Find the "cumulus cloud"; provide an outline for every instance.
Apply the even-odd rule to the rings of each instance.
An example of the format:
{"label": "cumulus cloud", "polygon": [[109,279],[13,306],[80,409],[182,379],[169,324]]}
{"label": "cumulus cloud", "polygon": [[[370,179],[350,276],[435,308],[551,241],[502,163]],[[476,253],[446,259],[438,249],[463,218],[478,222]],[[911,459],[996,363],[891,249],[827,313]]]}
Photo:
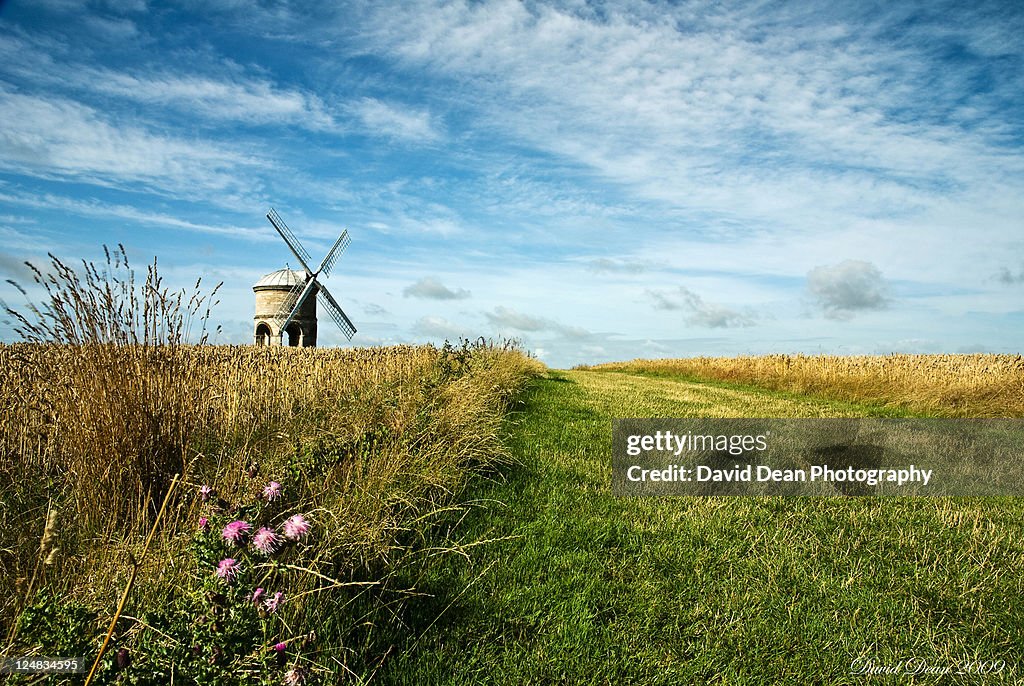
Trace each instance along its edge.
{"label": "cumulus cloud", "polygon": [[432,277],[424,277],[403,289],[403,295],[406,297],[412,297],[439,300],[448,300],[465,299],[471,297],[471,291],[459,288],[452,290],[438,280]]}
{"label": "cumulus cloud", "polygon": [[671,311],[683,311],[687,313],[686,322],[691,325],[712,328],[726,328],[752,326],[755,322],[753,316],[718,304],[706,302],[700,295],[683,286],[679,286],[676,290],[667,291],[651,290],[647,292],[655,309]]}
{"label": "cumulus cloud", "polygon": [[807,287],[814,300],[827,318],[841,320],[849,319],[859,312],[885,309],[889,303],[887,285],[880,270],[870,262],[858,260],[846,260],[837,264],[816,267],[807,273]]}

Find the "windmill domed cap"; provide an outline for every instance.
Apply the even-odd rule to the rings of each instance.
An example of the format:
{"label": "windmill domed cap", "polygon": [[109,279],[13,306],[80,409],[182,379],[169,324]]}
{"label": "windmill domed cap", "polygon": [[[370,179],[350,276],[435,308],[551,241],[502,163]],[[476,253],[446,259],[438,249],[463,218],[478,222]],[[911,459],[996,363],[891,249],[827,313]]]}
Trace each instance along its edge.
{"label": "windmill domed cap", "polygon": [[286,269],[282,269],[262,276],[254,285],[253,288],[270,287],[292,287],[306,282],[306,275],[305,271]]}

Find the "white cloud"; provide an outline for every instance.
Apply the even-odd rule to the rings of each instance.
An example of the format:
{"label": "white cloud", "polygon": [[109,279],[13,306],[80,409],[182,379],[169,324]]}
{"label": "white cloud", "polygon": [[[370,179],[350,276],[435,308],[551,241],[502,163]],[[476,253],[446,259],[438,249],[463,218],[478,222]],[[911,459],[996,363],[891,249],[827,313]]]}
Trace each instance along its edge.
{"label": "white cloud", "polygon": [[700,295],[683,286],[679,286],[677,289],[668,291],[660,290],[649,290],[647,294],[656,310],[680,310],[687,313],[687,323],[697,326],[713,328],[724,328],[752,326],[755,322],[753,315],[729,308],[719,304],[706,302]]}
{"label": "white cloud", "polygon": [[835,265],[814,267],[807,275],[807,288],[827,318],[846,320],[858,312],[883,309],[889,306],[888,287],[880,271],[871,263],[859,260],[846,260]]}
{"label": "white cloud", "polygon": [[167,72],[141,73],[116,72],[108,69],[87,69],[75,79],[79,86],[86,86],[94,91],[148,104],[173,107],[190,114],[211,119],[253,124],[295,124],[314,130],[336,130],[337,125],[318,96],[295,89],[282,89],[265,80],[253,79],[218,79],[192,74],[178,74]]}
{"label": "white cloud", "polygon": [[438,316],[425,316],[418,319],[412,327],[413,332],[419,334],[436,339],[456,340],[460,338],[471,338],[472,334],[469,329]]}
{"label": "white cloud", "polygon": [[443,137],[438,125],[428,111],[412,107],[386,103],[374,98],[363,98],[350,106],[352,113],[361,120],[362,124],[374,134],[379,136],[417,142],[433,142]]}
{"label": "white cloud", "polygon": [[471,297],[471,292],[465,289],[459,288],[452,290],[435,278],[431,277],[423,277],[414,283],[408,286],[403,289],[403,295],[407,297],[413,297],[438,300],[446,300],[465,299]]}
{"label": "white cloud", "polygon": [[65,98],[25,95],[0,87],[0,119],[6,123],[0,133],[0,168],[35,176],[56,175],[113,184],[142,182],[160,189],[181,193],[194,189],[208,192],[238,189],[240,182],[239,173],[260,165],[258,158],[249,153],[244,154],[212,141],[189,141],[149,131],[140,126],[120,123],[93,108]]}
{"label": "white cloud", "polygon": [[604,258],[592,258],[587,263],[588,268],[596,273],[603,273],[642,274],[658,267],[657,263],[646,261],[622,259]]}
{"label": "white cloud", "polygon": [[1021,161],[1002,154],[994,143],[999,128],[965,128],[956,110],[948,117],[892,115],[922,107],[922,99],[936,100],[925,79],[933,76],[923,50],[893,46],[824,12],[801,14],[775,6],[733,10],[726,7],[645,9],[640,4],[611,4],[602,20],[569,9],[511,2],[420,4],[403,12],[390,7],[376,18],[372,47],[382,53],[396,53],[407,67],[421,68],[453,85],[452,99],[473,110],[479,127],[577,163],[631,189],[640,197],[667,202],[672,206],[788,226],[811,226],[819,217],[834,222],[837,213],[864,217],[920,211],[932,200],[1022,173]]}
{"label": "white cloud", "polygon": [[186,220],[166,214],[142,210],[134,206],[105,203],[93,200],[78,200],[51,194],[32,195],[0,192],[0,201],[32,208],[53,210],[91,217],[109,217],[152,226],[159,226],[170,229],[224,236],[252,241],[270,242],[275,240],[272,230],[233,226],[202,224]]}
{"label": "white cloud", "polygon": [[532,316],[504,306],[498,306],[491,312],[486,312],[485,316],[489,323],[501,333],[511,331],[530,333],[550,332],[562,337],[573,339],[584,339],[590,337],[591,333],[581,328],[572,326],[544,317]]}

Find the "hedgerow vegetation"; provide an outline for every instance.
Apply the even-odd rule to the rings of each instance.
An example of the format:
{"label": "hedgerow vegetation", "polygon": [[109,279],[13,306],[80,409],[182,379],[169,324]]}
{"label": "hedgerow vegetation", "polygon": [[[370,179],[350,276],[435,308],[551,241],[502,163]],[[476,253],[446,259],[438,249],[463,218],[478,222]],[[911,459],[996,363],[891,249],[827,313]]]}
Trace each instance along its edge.
{"label": "hedgerow vegetation", "polygon": [[501,439],[505,415],[528,380],[543,367],[512,346],[485,343],[348,350],[206,346],[206,324],[215,294],[171,292],[162,287],[154,262],[139,285],[122,251],[109,255],[104,268],[71,269],[54,258],[47,273],[36,272],[47,302],[15,316],[25,343],[0,346],[0,626],[6,655],[74,655],[93,659],[112,628],[94,683],[167,683],[174,678],[210,684],[334,682],[346,675],[349,631],[379,622],[409,590],[392,585],[395,570],[446,550],[436,535],[428,553],[421,542],[435,521],[460,507],[458,496],[471,472],[492,468],[508,458]]}

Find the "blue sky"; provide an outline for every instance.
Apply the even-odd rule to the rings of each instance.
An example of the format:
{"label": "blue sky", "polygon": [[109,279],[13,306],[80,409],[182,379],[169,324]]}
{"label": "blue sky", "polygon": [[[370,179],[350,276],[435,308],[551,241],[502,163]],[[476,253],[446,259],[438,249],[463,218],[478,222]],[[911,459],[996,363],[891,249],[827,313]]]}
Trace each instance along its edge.
{"label": "blue sky", "polygon": [[[1020,352],[1024,320],[1024,7],[1018,3],[863,2],[444,2],[333,4],[218,0],[167,5],[143,0],[13,0],[0,7],[0,276],[28,282],[22,260],[102,258],[102,244],[123,243],[137,266],[156,256],[169,283],[226,282],[214,318],[223,328],[221,342],[251,341],[253,282],[292,258],[263,215],[275,206],[317,260],[346,227],[354,240],[327,283],[359,329],[353,346],[442,340],[460,336],[517,337],[552,366],[640,357],[759,353]],[[325,321],[320,342],[341,345],[345,340]],[[5,283],[0,297],[16,306],[21,298]]]}

